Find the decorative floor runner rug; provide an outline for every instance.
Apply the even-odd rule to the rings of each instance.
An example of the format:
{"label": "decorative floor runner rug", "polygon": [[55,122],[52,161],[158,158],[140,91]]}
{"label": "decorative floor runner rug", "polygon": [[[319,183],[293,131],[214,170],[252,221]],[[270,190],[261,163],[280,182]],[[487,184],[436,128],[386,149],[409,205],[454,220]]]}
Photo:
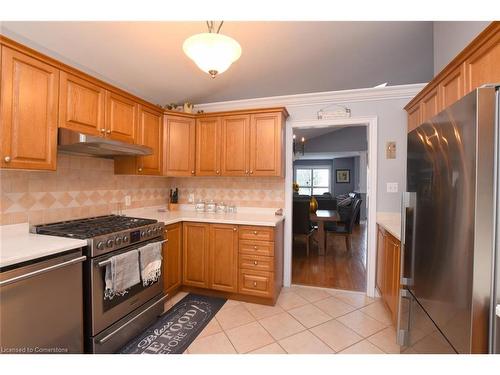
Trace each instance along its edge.
{"label": "decorative floor runner rug", "polygon": [[122,348],[118,353],[131,354],[182,354],[210,321],[224,304],[227,299],[199,295],[195,294],[188,294],[174,306],[158,318],[156,322],[147,328],[145,332],[137,336]]}

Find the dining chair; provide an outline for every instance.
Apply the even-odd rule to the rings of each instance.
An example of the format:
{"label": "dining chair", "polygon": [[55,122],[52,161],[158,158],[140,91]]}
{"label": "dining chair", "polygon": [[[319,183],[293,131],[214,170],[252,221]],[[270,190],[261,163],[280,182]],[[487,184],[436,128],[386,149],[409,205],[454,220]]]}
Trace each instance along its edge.
{"label": "dining chair", "polygon": [[310,218],[310,204],[309,200],[299,200],[293,200],[293,240],[297,236],[306,238],[306,253],[309,257],[310,243],[311,234],[312,235],[316,229],[316,227],[312,225]]}
{"label": "dining chair", "polygon": [[325,222],[324,226],[325,234],[325,252],[326,254],[328,233],[330,233],[335,236],[344,236],[346,245],[346,250],[349,254],[351,251],[351,237],[356,218],[359,212],[361,204],[361,199],[355,199],[351,205],[351,209],[348,216],[345,221],[339,222]]}

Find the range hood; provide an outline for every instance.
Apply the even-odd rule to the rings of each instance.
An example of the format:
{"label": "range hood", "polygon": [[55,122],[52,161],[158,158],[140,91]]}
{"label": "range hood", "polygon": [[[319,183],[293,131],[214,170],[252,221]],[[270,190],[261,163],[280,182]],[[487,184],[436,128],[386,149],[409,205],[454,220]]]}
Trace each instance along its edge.
{"label": "range hood", "polygon": [[110,139],[98,136],[93,136],[63,128],[58,128],[58,150],[71,153],[97,156],[99,157],[112,158],[116,156],[145,156],[153,154],[153,149],[147,146],[131,144]]}

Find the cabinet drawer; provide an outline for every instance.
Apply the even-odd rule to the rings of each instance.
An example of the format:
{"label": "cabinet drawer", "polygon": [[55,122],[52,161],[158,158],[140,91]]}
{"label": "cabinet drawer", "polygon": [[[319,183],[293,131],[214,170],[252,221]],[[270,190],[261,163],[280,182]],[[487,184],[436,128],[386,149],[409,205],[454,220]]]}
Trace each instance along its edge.
{"label": "cabinet drawer", "polygon": [[249,226],[240,226],[239,234],[239,238],[243,240],[248,240],[269,241],[274,241],[274,229],[269,227]]}
{"label": "cabinet drawer", "polygon": [[260,256],[243,254],[239,254],[239,269],[255,270],[262,271],[267,271],[272,272],[274,267],[274,257]]}
{"label": "cabinet drawer", "polygon": [[243,294],[253,295],[263,297],[273,297],[273,284],[274,274],[270,272],[244,270],[240,270],[239,285],[239,292]]}
{"label": "cabinet drawer", "polygon": [[274,242],[255,241],[241,240],[239,243],[239,253],[242,254],[254,255],[263,256],[274,256]]}

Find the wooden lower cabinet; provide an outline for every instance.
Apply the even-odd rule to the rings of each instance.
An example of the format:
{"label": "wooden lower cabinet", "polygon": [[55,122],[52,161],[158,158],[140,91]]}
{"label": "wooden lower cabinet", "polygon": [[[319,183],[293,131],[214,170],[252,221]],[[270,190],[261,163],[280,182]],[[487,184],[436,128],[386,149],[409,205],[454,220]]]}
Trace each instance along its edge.
{"label": "wooden lower cabinet", "polygon": [[[245,299],[255,302],[262,301],[268,304],[274,304],[282,286],[283,278],[283,223],[279,224],[275,227],[253,227],[233,225],[184,222],[182,239],[183,247],[183,269],[182,282],[184,286],[207,289],[224,293],[226,297]],[[256,230],[258,239],[250,240],[246,239],[248,234]],[[275,241],[263,241],[260,236],[265,239],[272,239]]]}
{"label": "wooden lower cabinet", "polygon": [[229,292],[237,292],[238,288],[238,225],[210,224],[209,227],[210,234],[209,265],[209,286],[211,289]]}
{"label": "wooden lower cabinet", "polygon": [[400,276],[400,241],[383,229],[380,225],[378,228],[377,251],[376,285],[381,295],[382,299],[391,312],[391,318],[395,324],[397,321],[399,298]]}
{"label": "wooden lower cabinet", "polygon": [[183,227],[183,285],[205,288],[209,288],[209,224],[200,223],[184,222]]}
{"label": "wooden lower cabinet", "polygon": [[176,223],[166,227],[165,234],[165,238],[167,241],[163,246],[163,258],[164,292],[167,294],[171,294],[182,285],[182,223]]}

